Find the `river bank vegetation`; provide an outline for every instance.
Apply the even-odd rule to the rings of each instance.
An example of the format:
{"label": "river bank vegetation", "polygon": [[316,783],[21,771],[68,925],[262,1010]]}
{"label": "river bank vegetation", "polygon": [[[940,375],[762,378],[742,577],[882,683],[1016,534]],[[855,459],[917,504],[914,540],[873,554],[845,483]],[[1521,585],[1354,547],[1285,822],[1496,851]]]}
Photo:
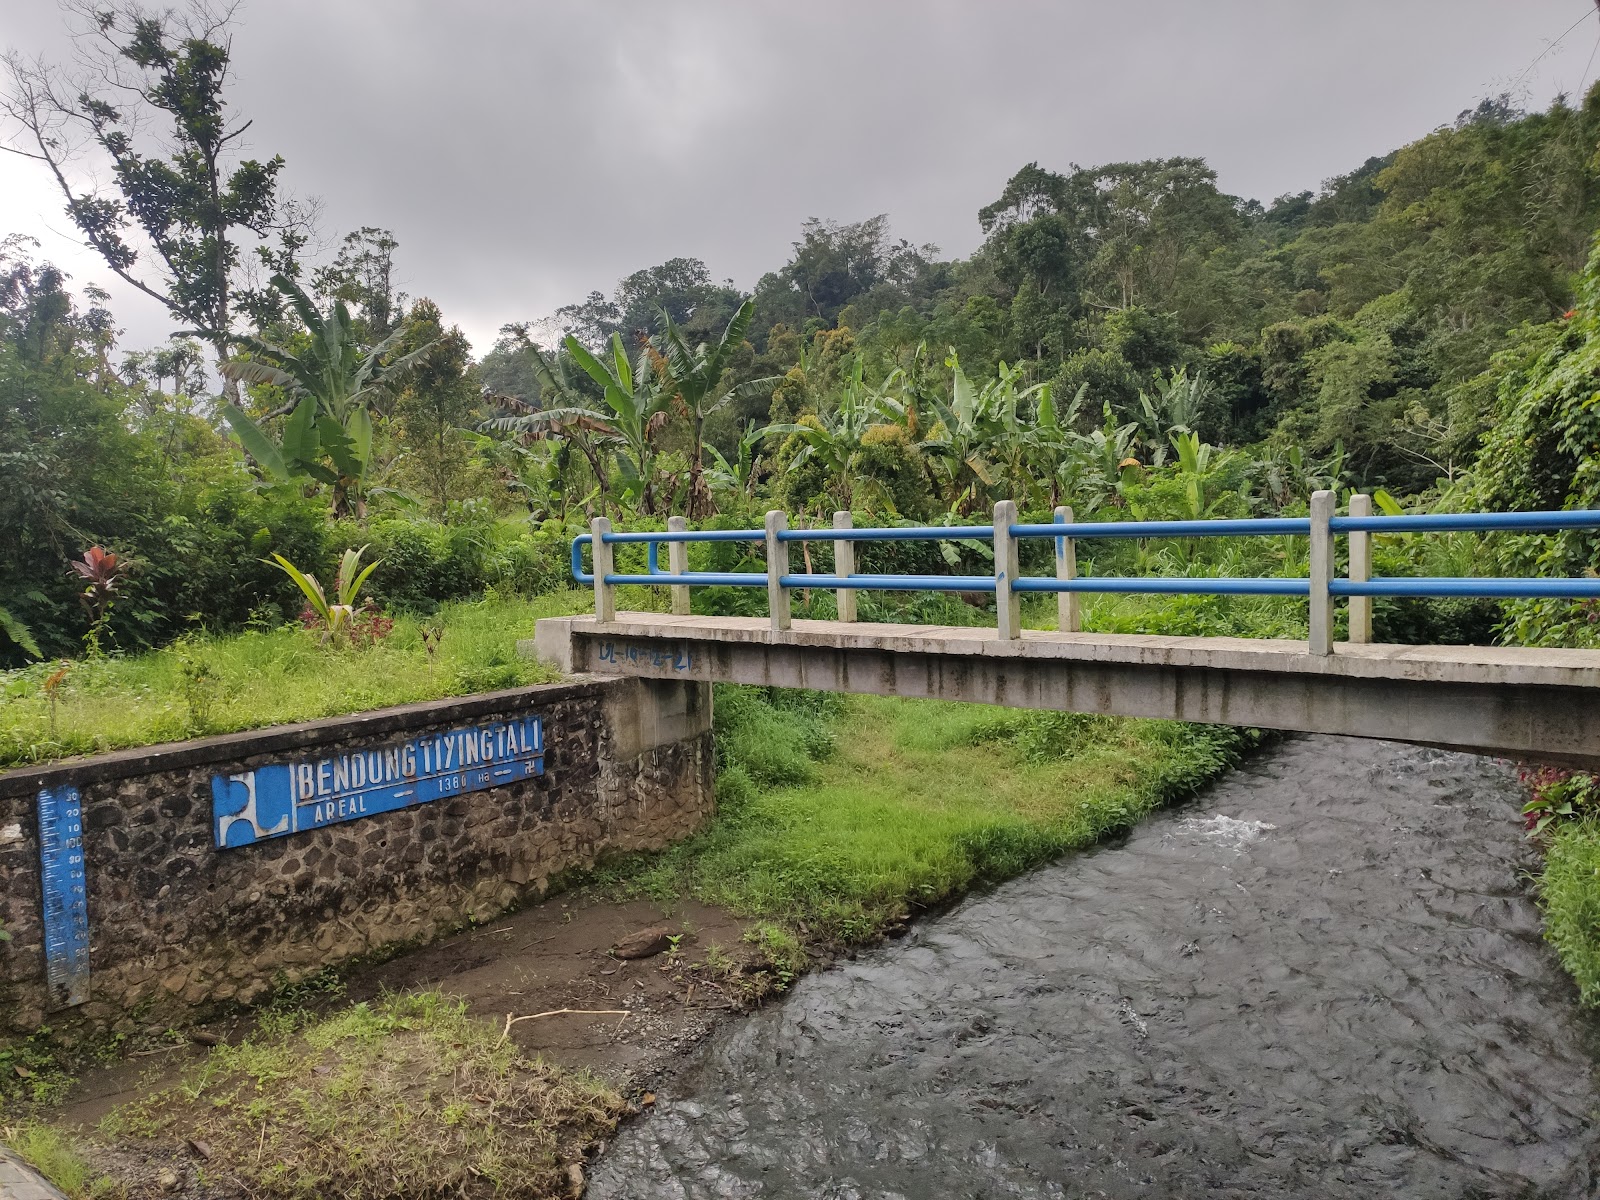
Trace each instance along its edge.
{"label": "river bank vegetation", "polygon": [[[0,241],[0,687],[0,766],[538,681],[546,676],[514,653],[537,616],[583,610],[590,598],[569,586],[568,543],[598,514],[631,529],[658,529],[675,513],[704,528],[756,528],[769,507],[818,526],[848,508],[860,524],[966,524],[1010,498],[1034,521],[1069,503],[1080,521],[1304,514],[1313,489],[1372,493],[1388,512],[1600,507],[1600,165],[1600,89],[1534,113],[1490,97],[1414,143],[1381,152],[1311,191],[1260,201],[1226,194],[1201,158],[1020,168],[975,216],[985,241],[966,259],[895,238],[887,216],[805,222],[786,257],[745,291],[690,256],[666,259],[544,316],[518,313],[481,357],[435,302],[401,293],[403,249],[387,229],[358,227],[319,261],[306,212],[279,189],[292,164],[234,156],[222,34],[121,8],[82,33],[124,72],[118,103],[53,87],[51,69],[12,58],[4,102],[22,150],[55,163],[54,121],[91,117],[85,153],[106,190],[67,196],[70,219],[117,273],[140,282],[188,333],[160,346],[123,347],[103,291],[73,287],[19,232]],[[693,895],[766,922],[773,955],[872,938],[917,911],[1115,831],[1210,778],[1250,743],[1244,734],[1136,722],[725,690],[718,695],[719,818],[702,836],[656,859],[610,866],[603,885],[629,895]],[[1379,640],[1600,646],[1600,608],[1570,601],[1379,600]],[[1600,999],[1600,836],[1585,798],[1538,831],[1551,850],[1542,892],[1551,939],[1591,1003]],[[1600,542],[1586,533],[1379,538],[1376,570],[1387,575],[1582,574],[1600,570]],[[1085,602],[1086,629],[1304,637],[1304,605],[1268,597],[1100,597]],[[1303,540],[1084,541],[1084,574],[1303,575]],[[979,542],[864,545],[858,570],[991,574],[991,549]],[[953,596],[867,595],[862,618],[966,625],[993,621],[992,610]],[[348,551],[375,565],[341,624],[325,618],[278,559],[328,584]],[[691,547],[695,569],[764,570],[759,555],[724,542]],[[697,589],[696,612],[763,613],[764,591]],[[832,616],[832,593],[797,596],[796,616]],[[1031,599],[1024,621],[1050,628],[1054,606]],[[661,593],[637,589],[623,607],[661,608]]]}
{"label": "river bank vegetation", "polygon": [[685,893],[743,916],[773,918],[822,947],[861,944],[979,884],[993,884],[1133,825],[1156,806],[1188,796],[1231,764],[1257,739],[1246,731],[1085,715],[990,709],[984,706],[729,687],[717,689],[718,817],[706,832],[648,861],[612,869],[618,891],[668,900]]}

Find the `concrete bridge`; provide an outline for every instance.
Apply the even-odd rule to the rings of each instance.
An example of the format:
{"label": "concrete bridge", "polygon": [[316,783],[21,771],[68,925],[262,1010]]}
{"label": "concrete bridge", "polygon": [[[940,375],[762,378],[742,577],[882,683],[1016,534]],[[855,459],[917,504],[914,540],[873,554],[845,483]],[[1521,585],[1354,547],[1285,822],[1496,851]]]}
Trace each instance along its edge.
{"label": "concrete bridge", "polygon": [[[1600,769],[1600,651],[1517,647],[1384,645],[1371,642],[1370,597],[1394,594],[1600,596],[1600,579],[1372,579],[1369,535],[1467,528],[1600,528],[1600,513],[1451,514],[1443,517],[1375,517],[1359,495],[1349,518],[1334,516],[1331,493],[1317,493],[1309,519],[1073,525],[1070,510],[1058,510],[1056,525],[1020,526],[1010,503],[997,504],[994,527],[857,530],[841,512],[830,531],[789,530],[783,513],[770,513],[763,531],[691,531],[676,517],[664,533],[614,533],[603,519],[573,545],[575,576],[596,588],[596,615],[539,620],[535,651],[565,671],[706,682],[729,682],[1214,723],[1385,739]],[[1305,595],[1312,609],[1308,641],[1108,634],[1081,632],[1076,596],[1087,590]],[[1079,579],[1073,543],[1085,537],[1264,535],[1310,536],[1310,577],[1277,579]],[[853,571],[855,543],[871,539],[994,538],[995,577],[860,576]],[[997,628],[869,624],[854,620],[856,590],[890,587],[997,593]],[[688,571],[687,544],[711,540],[765,542],[768,571],[738,575]],[[763,618],[688,615],[690,586],[765,587],[770,616]],[[791,620],[788,595],[797,586],[838,589],[840,621]],[[613,589],[629,582],[670,587],[673,614],[617,612]],[[792,574],[787,559],[793,541],[834,540],[834,574]],[[1056,577],[1024,577],[1017,566],[1017,543],[1030,535],[1056,541]],[[1058,631],[1021,629],[1019,596],[1028,590],[1058,593]],[[641,576],[613,571],[613,546],[630,542],[649,544],[649,570]],[[1349,642],[1333,643],[1333,606],[1349,602]],[[1347,575],[1335,579],[1335,536],[1350,535]],[[595,548],[593,574],[581,571],[582,544]],[[670,569],[659,570],[657,546],[669,546]]]}

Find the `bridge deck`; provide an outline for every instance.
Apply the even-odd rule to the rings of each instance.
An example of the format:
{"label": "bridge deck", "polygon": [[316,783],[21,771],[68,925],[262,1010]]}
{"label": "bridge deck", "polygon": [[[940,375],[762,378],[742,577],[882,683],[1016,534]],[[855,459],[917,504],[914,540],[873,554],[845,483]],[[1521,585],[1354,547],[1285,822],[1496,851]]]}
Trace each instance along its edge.
{"label": "bridge deck", "polygon": [[1540,648],[1339,644],[1331,655],[1311,655],[1303,641],[1028,631],[1017,641],[1000,640],[992,629],[794,620],[791,629],[775,632],[766,618],[621,613],[608,623],[587,615],[540,620],[534,650],[567,671],[803,688],[1263,727],[1396,740],[1600,768],[1600,651]]}
{"label": "bridge deck", "polygon": [[695,642],[883,651],[923,655],[980,655],[987,658],[1279,672],[1370,679],[1600,688],[1600,651],[1550,648],[1337,643],[1329,657],[1309,654],[1305,641],[1023,630],[1019,641],[999,640],[993,628],[796,620],[789,631],[774,632],[765,617],[695,616],[624,612],[602,626],[591,617],[570,618],[616,637]]}

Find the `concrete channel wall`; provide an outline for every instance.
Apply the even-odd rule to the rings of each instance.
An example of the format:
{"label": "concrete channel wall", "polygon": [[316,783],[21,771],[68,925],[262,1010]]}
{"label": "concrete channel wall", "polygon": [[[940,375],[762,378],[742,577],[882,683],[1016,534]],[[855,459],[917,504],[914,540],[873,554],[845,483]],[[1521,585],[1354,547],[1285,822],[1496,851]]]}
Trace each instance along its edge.
{"label": "concrete channel wall", "polygon": [[[574,682],[408,706],[124,752],[0,774],[0,915],[11,941],[0,943],[0,1038],[28,1033],[47,1023],[58,1031],[129,1030],[218,1002],[252,1002],[274,986],[397,944],[422,942],[542,894],[561,873],[591,866],[604,854],[660,848],[699,829],[714,811],[710,688],[697,682],[582,678]],[[59,941],[47,964],[44,908],[59,889],[42,881],[40,796],[70,793],[78,803],[88,936],[87,977],[62,985]]]}

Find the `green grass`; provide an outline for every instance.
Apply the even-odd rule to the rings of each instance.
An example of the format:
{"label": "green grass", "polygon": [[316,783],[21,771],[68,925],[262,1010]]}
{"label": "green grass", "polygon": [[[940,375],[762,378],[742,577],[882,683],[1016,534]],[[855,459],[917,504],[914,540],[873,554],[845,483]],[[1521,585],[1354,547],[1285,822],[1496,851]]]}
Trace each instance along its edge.
{"label": "green grass", "polygon": [[1550,843],[1539,893],[1545,914],[1545,936],[1555,948],[1564,966],[1579,986],[1581,999],[1587,1005],[1600,1007],[1600,819],[1592,818],[1560,825]]}
{"label": "green grass", "polygon": [[251,1038],[238,1046],[218,1046],[174,1086],[114,1111],[101,1132],[126,1143],[153,1139],[157,1147],[190,1138],[205,1141],[213,1152],[206,1169],[242,1193],[267,1200],[336,1196],[357,1200],[404,1196],[546,1198],[571,1194],[569,1166],[582,1163],[587,1148],[610,1134],[628,1107],[620,1095],[594,1077],[528,1058],[496,1027],[466,1014],[465,1003],[433,991],[387,996],[312,1022],[295,1012],[269,1012]]}
{"label": "green grass", "polygon": [[788,921],[815,936],[846,941],[864,939],[919,907],[938,904],[980,883],[1000,880],[1129,826],[1163,802],[1191,792],[1231,764],[1250,736],[1230,729],[1068,714],[1034,713],[944,702],[832,697],[725,687],[718,688],[719,814],[709,830],[647,863],[623,868],[617,877],[624,891],[668,897],[685,893],[743,915]]}
{"label": "green grass", "polygon": [[13,1125],[0,1125],[0,1140],[71,1200],[90,1200],[121,1195],[122,1191],[106,1177],[92,1168],[79,1153],[69,1136],[55,1127],[35,1121]]}
{"label": "green grass", "polygon": [[[391,636],[375,645],[343,648],[323,645],[317,635],[291,626],[222,637],[194,636],[156,652],[73,662],[56,693],[54,721],[45,681],[61,664],[46,663],[0,674],[0,766],[36,763],[74,755],[266,726],[547,681],[556,677],[545,667],[517,656],[515,642],[532,636],[536,618],[591,611],[592,592],[568,590],[532,599],[489,599],[445,605],[433,619],[446,629],[434,656],[426,652],[417,618],[399,616]],[[659,606],[660,601],[639,588],[640,596],[626,598],[637,606]]]}

